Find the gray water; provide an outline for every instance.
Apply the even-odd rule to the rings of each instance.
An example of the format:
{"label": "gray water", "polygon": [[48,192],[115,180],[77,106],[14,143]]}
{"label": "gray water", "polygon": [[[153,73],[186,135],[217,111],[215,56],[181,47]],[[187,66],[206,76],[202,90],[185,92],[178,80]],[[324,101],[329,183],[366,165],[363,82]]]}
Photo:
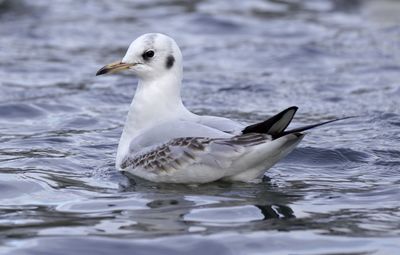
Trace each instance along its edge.
{"label": "gray water", "polygon": [[[350,254],[400,254],[400,110],[400,1],[325,0],[177,1],[152,1],[60,0],[54,1],[2,0],[0,7],[0,254]],[[116,148],[130,101],[134,93],[136,80],[128,74],[99,77],[93,75],[101,66],[121,58],[130,42],[138,36],[148,32],[162,32],[174,37],[183,50],[185,69],[183,95],[185,104],[196,113],[225,116],[249,123],[262,120],[291,105],[300,107],[293,126],[302,125],[347,116],[360,117],[312,130],[293,153],[266,173],[264,181],[260,184],[214,183],[194,187],[181,185],[159,184],[130,180],[116,171],[114,167]]]}

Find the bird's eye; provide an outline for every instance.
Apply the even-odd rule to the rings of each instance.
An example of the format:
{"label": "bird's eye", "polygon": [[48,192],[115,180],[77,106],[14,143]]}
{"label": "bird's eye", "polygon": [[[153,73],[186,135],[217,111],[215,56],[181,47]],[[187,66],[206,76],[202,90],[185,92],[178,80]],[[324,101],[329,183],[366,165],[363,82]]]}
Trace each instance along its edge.
{"label": "bird's eye", "polygon": [[155,53],[154,52],[153,50],[149,50],[145,52],[144,52],[142,56],[143,58],[143,59],[147,60],[153,57]]}

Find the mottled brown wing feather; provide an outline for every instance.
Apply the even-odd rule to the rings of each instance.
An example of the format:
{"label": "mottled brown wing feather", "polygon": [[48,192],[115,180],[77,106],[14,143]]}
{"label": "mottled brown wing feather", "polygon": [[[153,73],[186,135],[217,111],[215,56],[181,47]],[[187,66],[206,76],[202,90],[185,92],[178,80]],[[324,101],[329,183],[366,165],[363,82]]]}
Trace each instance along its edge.
{"label": "mottled brown wing feather", "polygon": [[179,169],[189,165],[197,163],[202,164],[218,163],[219,158],[225,159],[242,152],[245,147],[254,146],[271,140],[271,136],[264,134],[245,134],[229,138],[217,138],[191,137],[176,138],[168,142],[137,153],[132,153],[125,158],[122,162],[121,166],[122,170],[127,168],[132,169],[139,167],[143,168],[149,171],[165,171],[167,172]]}

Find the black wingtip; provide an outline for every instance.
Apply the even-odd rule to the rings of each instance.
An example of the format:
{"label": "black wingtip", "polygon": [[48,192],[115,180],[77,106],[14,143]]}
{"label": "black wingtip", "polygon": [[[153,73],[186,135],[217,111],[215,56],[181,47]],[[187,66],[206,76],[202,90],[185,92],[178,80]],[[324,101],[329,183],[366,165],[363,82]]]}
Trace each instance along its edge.
{"label": "black wingtip", "polygon": [[287,135],[287,134],[298,133],[314,128],[327,124],[343,120],[351,119],[352,118],[356,118],[360,116],[346,116],[348,117],[344,117],[331,120],[315,124],[305,126],[282,132],[279,136],[280,137]]}
{"label": "black wingtip", "polygon": [[273,137],[278,135],[284,131],[290,123],[298,109],[298,107],[296,106],[292,106],[262,122],[251,125],[244,128],[242,132],[243,134],[250,133],[263,133],[272,135]]}

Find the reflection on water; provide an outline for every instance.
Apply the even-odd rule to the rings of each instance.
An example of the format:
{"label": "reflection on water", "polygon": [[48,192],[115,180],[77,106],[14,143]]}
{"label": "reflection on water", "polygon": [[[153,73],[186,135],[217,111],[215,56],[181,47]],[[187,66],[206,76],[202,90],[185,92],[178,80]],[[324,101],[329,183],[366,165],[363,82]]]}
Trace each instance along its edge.
{"label": "reflection on water", "polygon": [[[0,165],[0,229],[2,254],[85,254],[136,253],[171,254],[254,254],[368,254],[372,253],[395,254],[400,250],[397,240],[400,233],[399,178],[399,130],[400,62],[398,1],[346,0],[324,1],[276,0],[228,1],[84,1],[60,0],[52,1],[0,0]],[[129,103],[135,88],[135,79],[126,73],[97,79],[94,75],[98,68],[123,55],[128,44],[140,34],[153,31],[164,32],[175,38],[183,51],[185,67],[183,95],[185,104],[196,113],[228,116],[244,122],[259,121],[290,105],[298,105],[300,109],[295,120],[296,126],[354,114],[359,117],[314,130],[307,135],[297,150],[267,173],[263,182],[258,184],[228,183],[214,183],[196,186],[151,183],[127,178],[114,169],[116,147]]]}

